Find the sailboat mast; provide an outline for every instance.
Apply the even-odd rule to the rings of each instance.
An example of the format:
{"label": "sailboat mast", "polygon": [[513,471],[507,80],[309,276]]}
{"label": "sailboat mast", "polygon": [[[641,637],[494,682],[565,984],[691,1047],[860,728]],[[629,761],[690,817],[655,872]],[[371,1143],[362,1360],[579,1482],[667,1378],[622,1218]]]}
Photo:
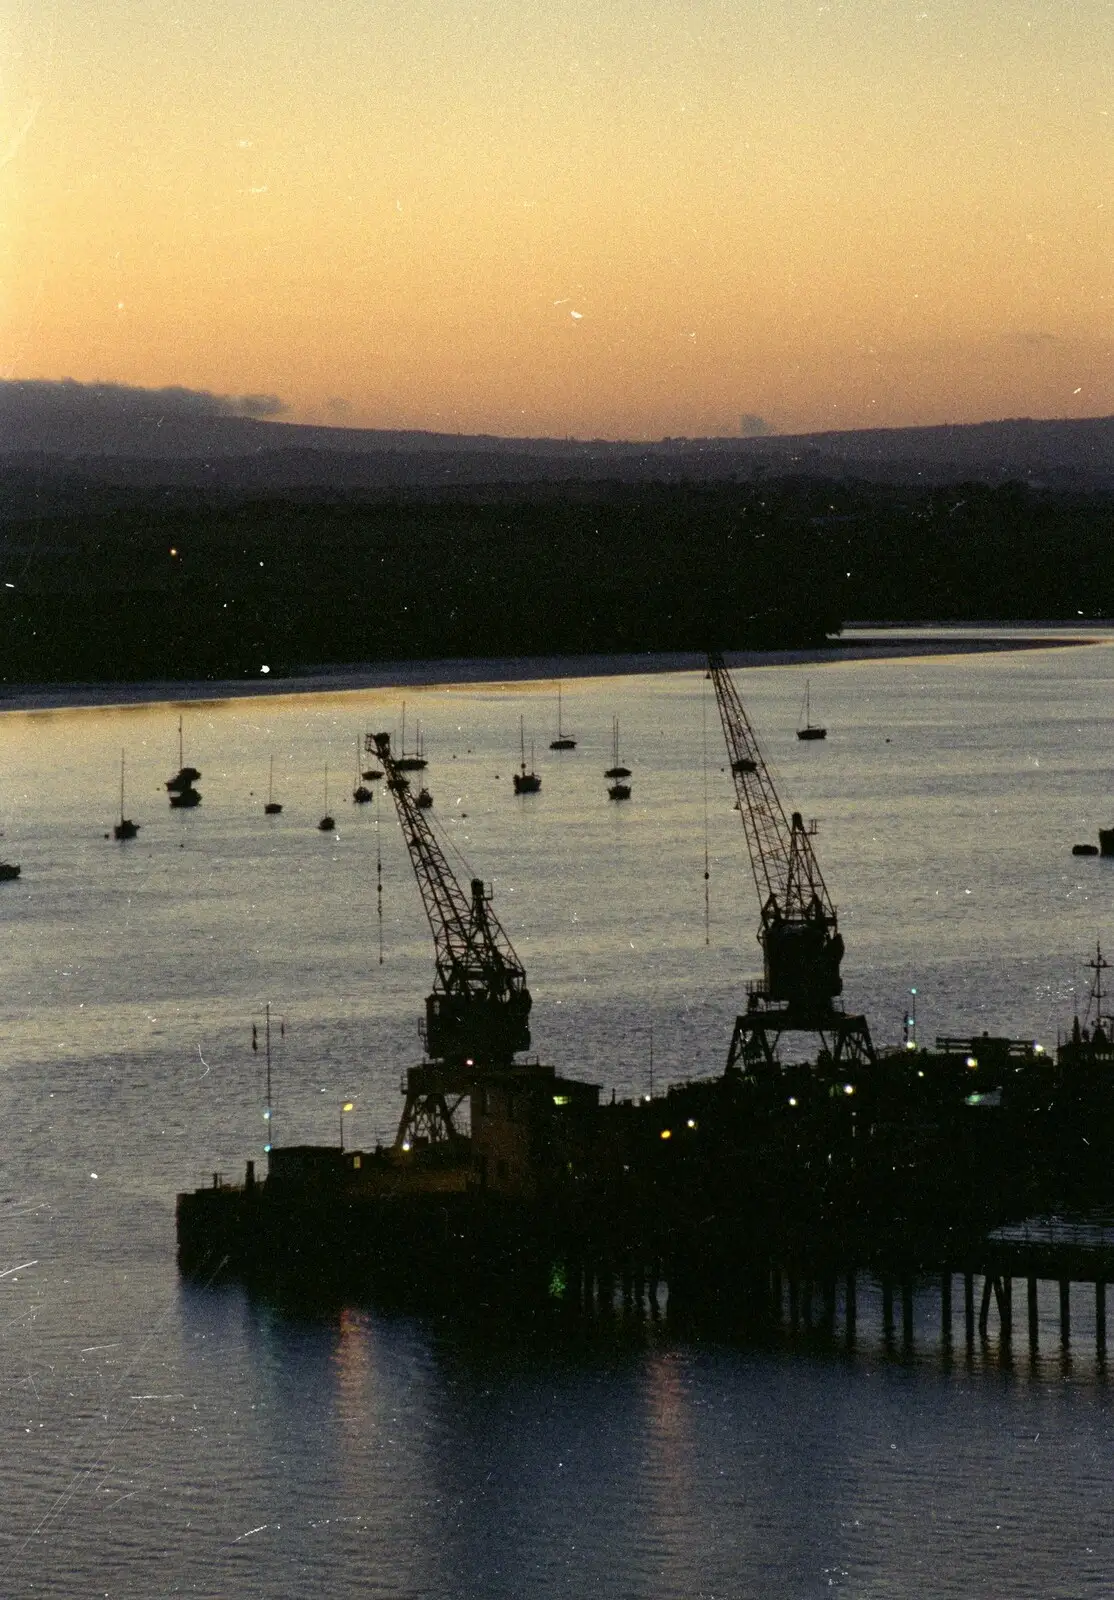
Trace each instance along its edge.
{"label": "sailboat mast", "polygon": [[379,962],[380,966],[384,963],[383,930],[383,907],[382,858],[380,832],[380,791],[376,790],[376,868],[377,880],[376,885],[378,928]]}
{"label": "sailboat mast", "polygon": [[270,1011],[269,1001],[265,1009],[266,1022],[265,1033],[266,1063],[266,1116],[268,1123],[268,1138],[269,1146],[271,1141],[272,1101],[272,1073],[271,1050]]}
{"label": "sailboat mast", "polygon": [[1088,1010],[1094,1010],[1094,1026],[1101,1026],[1104,1018],[1103,1004],[1106,997],[1103,982],[1103,974],[1110,967],[1102,953],[1100,942],[1096,943],[1096,958],[1087,965],[1095,973]]}

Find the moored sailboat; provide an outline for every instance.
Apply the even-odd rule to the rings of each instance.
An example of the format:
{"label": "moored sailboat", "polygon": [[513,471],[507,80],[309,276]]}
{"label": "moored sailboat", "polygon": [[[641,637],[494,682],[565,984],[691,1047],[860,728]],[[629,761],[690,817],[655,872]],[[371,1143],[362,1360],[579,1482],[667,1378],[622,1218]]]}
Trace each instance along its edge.
{"label": "moored sailboat", "polygon": [[613,765],[605,771],[604,776],[612,780],[608,788],[608,797],[612,800],[625,800],[631,798],[631,786],[626,780],[631,776],[630,769],[620,762],[619,751],[619,720],[616,716],[613,720]]}
{"label": "moored sailboat", "polygon": [[324,770],[324,782],[325,812],[317,824],[318,829],[323,832],[334,831],[336,826],[334,817],[329,813],[328,802],[328,768],[326,763]]}
{"label": "moored sailboat", "polygon": [[202,776],[200,770],[184,764],[183,747],[183,721],[180,714],[178,731],[179,753],[179,770],[165,785],[168,792],[171,808],[193,808],[201,802],[201,796],[193,784]]}
{"label": "moored sailboat", "polygon": [[827,731],[826,727],[811,724],[810,716],[810,689],[809,680],[806,678],[806,692],[804,702],[804,725],[797,729],[797,740],[810,741],[826,739]]}
{"label": "moored sailboat", "polygon": [[[383,778],[383,771],[373,765],[363,770],[359,775],[364,782],[373,782]],[[363,746],[365,754],[375,754],[374,733],[365,732]]]}
{"label": "moored sailboat", "polygon": [[139,829],[139,824],[124,816],[124,793],[125,753],[122,749],[121,753],[120,776],[120,812],[119,821],[114,825],[113,836],[118,841],[130,840],[136,837]]}
{"label": "moored sailboat", "polygon": [[521,761],[520,772],[513,774],[514,793],[518,794],[535,793],[539,791],[541,786],[541,777],[534,769],[534,749],[532,743],[531,750],[531,767],[528,772],[525,760],[524,737],[524,720],[520,717],[520,741]]}
{"label": "moored sailboat", "polygon": [[561,686],[558,682],[558,724],[557,737],[550,742],[549,748],[553,750],[569,750],[576,748],[576,739],[564,732],[562,724],[562,709]]}
{"label": "moored sailboat", "polygon": [[276,815],[281,813],[283,808],[281,803],[274,800],[273,795],[273,754],[270,759],[269,772],[268,799],[264,807],[265,815]]}
{"label": "moored sailboat", "polygon": [[420,723],[417,724],[414,753],[408,756],[405,752],[405,703],[403,701],[401,719],[400,757],[395,761],[396,770],[405,772],[424,770],[427,764],[425,756]]}
{"label": "moored sailboat", "polygon": [[357,737],[356,752],[356,783],[352,793],[352,797],[355,804],[362,805],[370,802],[373,797],[373,792],[362,780],[365,775],[360,772],[360,743]]}

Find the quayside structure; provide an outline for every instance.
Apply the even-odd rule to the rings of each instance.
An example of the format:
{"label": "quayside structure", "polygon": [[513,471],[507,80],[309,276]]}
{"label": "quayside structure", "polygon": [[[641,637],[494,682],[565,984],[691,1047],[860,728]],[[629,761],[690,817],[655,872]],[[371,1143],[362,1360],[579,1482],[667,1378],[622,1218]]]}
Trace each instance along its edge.
{"label": "quayside structure", "polygon": [[365,1152],[329,1144],[269,1148],[265,1181],[257,1182],[252,1161],[242,1184],[214,1183],[177,1197],[178,1248],[183,1272],[208,1274],[225,1264],[246,1274],[366,1273],[390,1289],[460,1298],[497,1278],[547,1294],[556,1280],[605,1299],[615,1278],[666,1282],[680,1305],[725,1300],[776,1269],[826,1275],[880,1262],[888,1270],[984,1261],[987,1231],[1062,1202],[1108,1201],[1114,1136],[1114,1082],[1100,992],[1106,962],[1096,953],[1096,1023],[1051,1060],[1032,1042],[979,1036],[939,1039],[932,1053],[907,1036],[904,1048],[876,1053],[865,1017],[843,1009],[839,920],[814,852],[814,830],[785,808],[723,658],[708,659],[758,896],[762,976],[749,984],[721,1075],[671,1084],[665,1092],[600,1104],[598,1088],[530,1058],[532,1000],[525,970],[480,878],[455,874],[437,827],[419,802],[386,733],[370,736],[399,820],[433,940],[434,974],[420,1029],[425,1053],[405,1074],[403,1108],[394,1141]]}
{"label": "quayside structure", "polygon": [[838,918],[814,852],[815,823],[806,826],[799,811],[787,817],[751,724],[722,655],[711,654],[708,661],[760,906],[759,940],[763,957],[763,978],[748,985],[746,1011],[736,1018],[728,1058],[727,1071],[752,1072],[778,1064],[780,1041],[786,1036],[811,1036],[832,1065],[874,1063],[875,1055],[866,1016],[847,1014],[840,1003],[844,942],[838,928]]}

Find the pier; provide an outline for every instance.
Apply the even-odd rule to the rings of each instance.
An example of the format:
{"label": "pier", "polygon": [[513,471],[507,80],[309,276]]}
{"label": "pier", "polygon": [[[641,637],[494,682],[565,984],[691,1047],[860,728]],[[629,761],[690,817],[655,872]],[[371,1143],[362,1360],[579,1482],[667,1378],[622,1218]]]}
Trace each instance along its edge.
{"label": "pier", "polygon": [[685,1299],[682,1309],[687,1321],[710,1313],[719,1324],[762,1326],[791,1340],[818,1341],[851,1349],[878,1341],[889,1354],[909,1356],[932,1348],[947,1360],[962,1348],[969,1358],[994,1348],[1004,1360],[1026,1350],[1031,1358],[1055,1354],[1066,1360],[1073,1351],[1105,1364],[1108,1339],[1108,1287],[1114,1280],[1114,1226],[1041,1218],[998,1229],[960,1259],[933,1266],[908,1263],[834,1265],[794,1258],[737,1275],[731,1283],[705,1284],[697,1303]]}

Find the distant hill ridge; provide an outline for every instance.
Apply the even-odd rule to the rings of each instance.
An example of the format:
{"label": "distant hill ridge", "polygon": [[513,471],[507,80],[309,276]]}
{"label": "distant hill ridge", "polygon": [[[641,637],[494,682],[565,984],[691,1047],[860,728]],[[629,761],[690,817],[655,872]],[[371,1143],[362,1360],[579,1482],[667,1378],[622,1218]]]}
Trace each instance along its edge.
{"label": "distant hill ridge", "polygon": [[[370,490],[560,482],[718,482],[788,474],[919,484],[973,480],[994,483],[1017,479],[1057,489],[1114,489],[1114,417],[1049,420],[1023,418],[979,423],[751,437],[668,438],[653,442],[507,437],[316,426],[257,417],[175,409],[112,407],[110,385],[99,390],[103,403],[40,411],[21,409],[8,386],[0,386],[0,455],[9,467],[29,467],[52,476],[73,468],[99,483],[219,487],[230,492],[272,493],[290,489]],[[83,401],[90,391],[75,384],[74,391]]]}

